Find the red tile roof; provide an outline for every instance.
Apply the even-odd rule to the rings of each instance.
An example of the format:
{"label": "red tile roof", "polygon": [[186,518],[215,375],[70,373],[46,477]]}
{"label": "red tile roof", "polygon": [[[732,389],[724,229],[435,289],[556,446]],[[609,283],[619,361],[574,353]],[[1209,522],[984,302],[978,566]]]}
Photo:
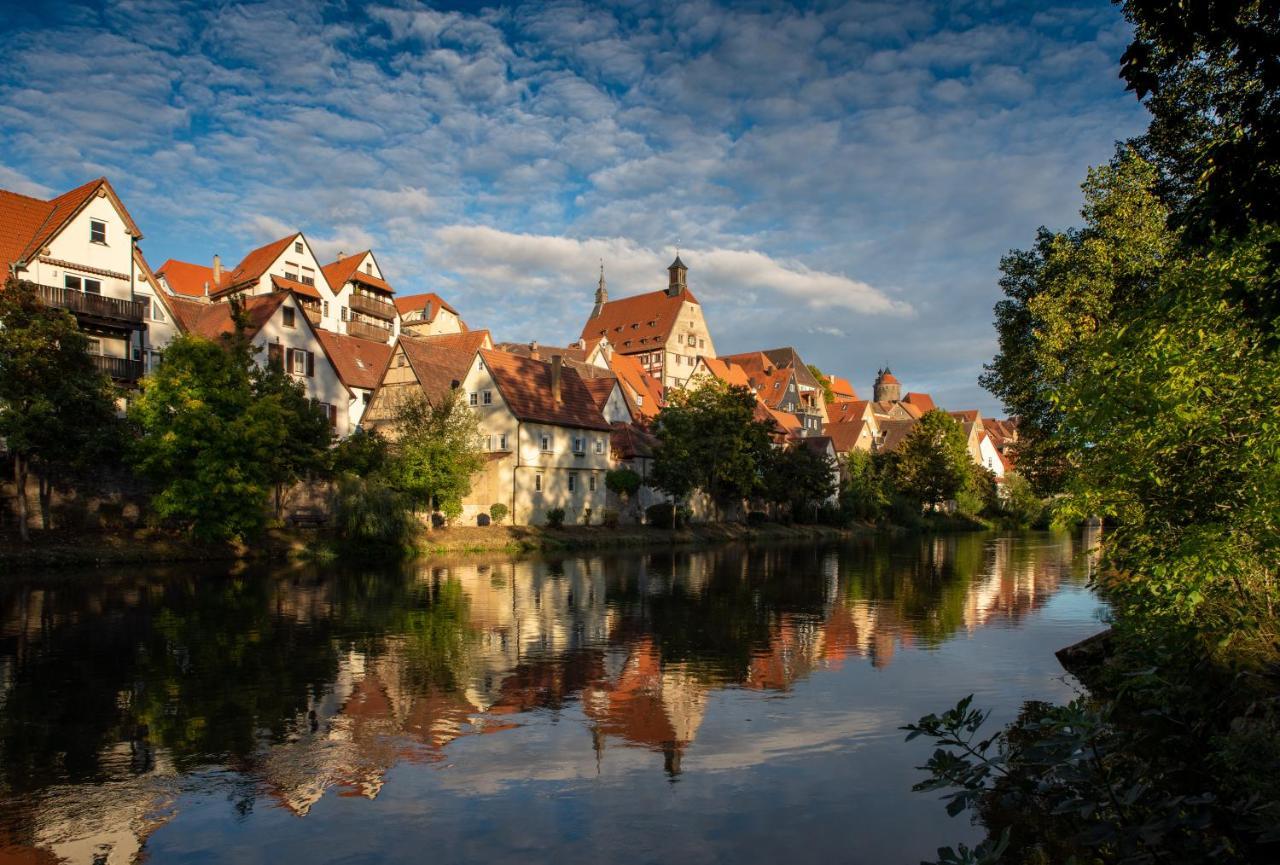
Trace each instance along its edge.
{"label": "red tile roof", "polygon": [[213,277],[213,271],[210,267],[173,259],[163,262],[156,272],[158,276],[162,276],[174,293],[191,297],[201,297],[205,295],[205,285],[212,292],[217,290]]}
{"label": "red tile roof", "polygon": [[[870,450],[870,445],[873,441],[872,428],[868,422],[864,421],[853,422],[831,423],[824,425],[824,435],[830,438],[837,452],[843,454],[855,449]],[[866,446],[858,449],[859,442],[864,442]]]}
{"label": "red tile roof", "polygon": [[903,398],[903,402],[912,404],[920,408],[924,413],[938,408],[929,394],[920,392],[908,392]]}
{"label": "red tile roof", "polygon": [[393,294],[395,290],[385,280],[359,270],[359,265],[366,255],[371,255],[370,249],[339,259],[321,268],[330,287],[337,293],[349,281],[356,281],[376,289]]}
{"label": "red tile roof", "polygon": [[476,349],[467,350],[465,346],[448,342],[410,337],[402,337],[396,344],[402,348],[419,383],[428,399],[438,401],[448,395],[466,376],[476,355]]}
{"label": "red tile roof", "polygon": [[852,422],[856,423],[862,421],[871,403],[865,400],[850,401],[828,404],[827,408],[829,420],[834,423]]}
{"label": "red tile roof", "polygon": [[218,290],[223,290],[257,280],[262,276],[279,257],[300,235],[294,233],[250,251],[242,260],[238,266],[229,272],[224,271],[222,281]]}
{"label": "red tile roof", "polygon": [[51,200],[46,201],[0,189],[0,264],[8,265],[20,261],[27,261],[38,253],[100,189],[110,197],[120,212],[128,228],[139,240],[142,236],[140,231],[106,179],[102,176]]}
{"label": "red tile roof", "polygon": [[316,334],[334,365],[340,378],[348,387],[372,390],[379,385],[392,350],[391,345],[317,329]]}
{"label": "red tile roof", "polygon": [[606,377],[582,377],[583,383],[590,394],[598,409],[603,412],[614,389],[618,385],[618,381],[615,377],[610,376]]}
{"label": "red tile roof", "polygon": [[845,402],[859,400],[854,388],[848,380],[834,375],[828,375],[827,380],[832,390],[837,402]]}
{"label": "red tile roof", "polygon": [[397,297],[394,300],[395,305],[402,316],[410,312],[422,310],[426,312],[425,319],[432,323],[441,308],[460,318],[458,311],[434,292]]}
{"label": "red tile roof", "polygon": [[[574,346],[565,347],[536,344],[537,359],[545,361],[558,354],[566,359],[585,363],[588,353],[587,349]],[[495,349],[523,357],[534,357],[535,344],[530,343],[502,342],[495,345]]]}
{"label": "red tile roof", "polygon": [[790,367],[781,367],[762,352],[752,352],[742,354],[721,356],[718,360],[740,367],[750,381],[751,386],[759,399],[772,409],[778,408],[787,392],[791,380],[796,372]]}
{"label": "red tile roof", "polygon": [[886,420],[879,423],[882,438],[878,450],[882,452],[890,452],[897,449],[916,425],[916,420]]}
{"label": "red tile roof", "polygon": [[883,374],[880,381],[884,384],[900,384],[900,380],[890,372],[886,370]]}
{"label": "red tile roof", "polygon": [[[677,321],[683,302],[699,303],[688,289],[679,294],[671,295],[661,290],[610,301],[604,304],[599,316],[587,319],[580,336],[586,339],[607,336],[617,352],[630,353],[649,350],[665,343]],[[643,337],[645,344],[639,343]]]}
{"label": "red tile roof", "polygon": [[752,383],[746,372],[738,364],[727,362],[722,358],[712,358],[703,356],[701,359],[709,371],[719,379],[731,385],[751,388],[754,392]]}
{"label": "red tile roof", "polygon": [[[231,304],[227,302],[204,303],[175,298],[170,301],[187,332],[213,340],[235,333],[235,324],[232,318]],[[245,333],[248,338],[255,336],[289,296],[286,292],[275,292],[270,294],[253,296],[244,299],[244,309],[249,317]]]}
{"label": "red tile roof", "polygon": [[488,329],[474,330],[457,333],[425,335],[407,334],[402,334],[402,339],[467,352],[473,355],[478,351],[493,346]]}
{"label": "red tile roof", "polygon": [[558,403],[553,397],[551,383],[551,364],[493,350],[482,350],[481,355],[508,407],[518,419],[570,427],[607,430],[612,429],[605,420],[582,379],[574,369],[563,365],[561,375],[561,399]]}
{"label": "red tile roof", "polygon": [[293,280],[278,276],[272,274],[271,279],[274,289],[278,291],[292,291],[302,296],[318,300],[323,300],[322,295],[316,287],[299,281]]}
{"label": "red tile roof", "polygon": [[639,457],[644,458],[651,457],[658,442],[658,438],[637,424],[614,423],[611,435],[611,449],[624,459]]}
{"label": "red tile roof", "polygon": [[657,379],[647,372],[635,357],[613,352],[609,358],[610,368],[623,384],[623,391],[634,417],[638,420],[642,418],[646,420],[656,417],[663,404],[663,389]]}

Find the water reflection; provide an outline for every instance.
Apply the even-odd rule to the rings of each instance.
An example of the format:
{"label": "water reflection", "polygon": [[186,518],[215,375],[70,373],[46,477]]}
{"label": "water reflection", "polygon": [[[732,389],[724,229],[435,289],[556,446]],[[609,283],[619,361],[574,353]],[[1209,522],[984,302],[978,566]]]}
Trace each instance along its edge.
{"label": "water reflection", "polygon": [[830,548],[727,549],[541,559],[475,559],[427,562],[388,571],[303,567],[213,575],[183,569],[22,579],[0,588],[0,862],[132,862],[154,830],[180,815],[182,796],[215,791],[241,819],[273,806],[303,817],[327,795],[375,799],[394,768],[457,762],[451,744],[465,737],[499,736],[548,714],[581,719],[580,747],[604,762],[612,745],[648,750],[669,779],[679,778],[704,726],[713,696],[728,689],[784,697],[820,671],[862,662],[884,671],[904,648],[940,648],[953,637],[995,624],[1011,625],[1049,600],[1064,579],[1080,579],[1092,539],[961,536],[899,542],[869,541]]}

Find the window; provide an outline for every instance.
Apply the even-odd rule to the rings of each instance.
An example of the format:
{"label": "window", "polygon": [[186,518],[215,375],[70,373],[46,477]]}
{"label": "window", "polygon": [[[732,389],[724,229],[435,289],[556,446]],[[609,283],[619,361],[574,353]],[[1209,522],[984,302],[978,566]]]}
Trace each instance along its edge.
{"label": "window", "polygon": [[592,492],[596,491],[597,487],[597,477],[593,474],[588,477],[588,489]]}
{"label": "window", "polygon": [[487,451],[493,451],[493,435],[487,435],[483,437],[483,449]]}
{"label": "window", "polygon": [[90,238],[91,242],[106,245],[106,222],[95,219],[90,219]]}
{"label": "window", "polygon": [[482,397],[482,401],[484,405],[492,405],[492,390],[484,390]]}
{"label": "window", "polygon": [[79,291],[82,290],[82,282],[80,277],[69,275],[64,276],[64,286],[68,289]]}
{"label": "window", "polygon": [[340,310],[340,317],[342,321],[349,321],[350,319],[349,308],[343,305]]}
{"label": "window", "polygon": [[84,291],[88,294],[101,294],[101,283],[99,280],[89,279],[85,278],[83,282],[84,284]]}
{"label": "window", "polygon": [[294,328],[296,326],[295,321],[296,316],[294,308],[290,307],[285,307],[282,311],[282,318],[283,326],[290,328]]}
{"label": "window", "polygon": [[294,374],[309,377],[314,377],[314,356],[312,352],[299,349],[285,348],[284,353],[284,363],[286,370]]}
{"label": "window", "polygon": [[701,350],[701,348],[705,348],[705,339],[699,338],[698,342],[698,346]]}
{"label": "window", "polygon": [[366,274],[371,275],[373,274],[373,263],[370,261],[365,263]]}
{"label": "window", "polygon": [[577,487],[577,475],[572,473],[568,474],[568,491],[572,493],[576,491]]}
{"label": "window", "polygon": [[142,306],[144,320],[151,318],[151,299],[148,297],[142,297],[138,299]]}
{"label": "window", "polygon": [[294,249],[296,253],[303,253],[303,243],[300,241],[295,241],[294,245]]}
{"label": "window", "polygon": [[161,351],[151,350],[146,351],[146,365],[148,371],[154,370],[158,368],[161,362],[162,356]]}
{"label": "window", "polygon": [[322,302],[322,317],[328,318],[330,314],[330,305],[328,300]]}
{"label": "window", "polygon": [[165,322],[166,318],[162,306],[158,303],[150,302],[150,308],[152,320],[159,322]]}
{"label": "window", "polygon": [[542,452],[547,453],[552,452],[552,439],[550,434],[542,434],[540,438],[540,448]]}
{"label": "window", "polygon": [[498,449],[502,451],[508,450],[508,439],[507,434],[503,433],[498,436]]}
{"label": "window", "polygon": [[573,439],[573,452],[576,454],[581,454],[585,453],[586,446],[585,437],[579,436],[575,436]]}
{"label": "window", "polygon": [[291,262],[286,262],[284,266],[284,278],[299,282],[299,267],[297,263]]}
{"label": "window", "polygon": [[478,405],[478,394],[475,392],[471,392],[469,395],[469,405],[474,406]]}
{"label": "window", "polygon": [[279,369],[283,369],[283,347],[278,343],[274,343],[267,346],[267,350],[268,366]]}
{"label": "window", "polygon": [[304,284],[314,286],[315,284],[315,273],[314,269],[306,267],[301,267],[301,282]]}
{"label": "window", "polygon": [[594,452],[597,454],[603,454],[605,450],[604,447],[604,439],[597,438],[594,442]]}
{"label": "window", "polygon": [[543,489],[543,475],[540,473],[535,475],[535,491],[540,493]]}
{"label": "window", "polygon": [[86,341],[87,350],[89,354],[100,356],[102,355],[102,345],[100,339],[89,337]]}

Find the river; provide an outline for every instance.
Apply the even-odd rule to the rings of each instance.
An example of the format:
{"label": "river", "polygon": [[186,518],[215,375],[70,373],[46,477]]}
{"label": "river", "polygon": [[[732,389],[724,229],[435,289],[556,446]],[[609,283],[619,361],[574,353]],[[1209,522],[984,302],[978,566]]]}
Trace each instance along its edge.
{"label": "river", "polygon": [[966,817],[949,818],[934,794],[910,793],[931,745],[905,741],[899,727],[970,694],[1002,724],[1028,699],[1066,700],[1075,692],[1052,652],[1101,629],[1099,603],[1086,587],[1094,536],[1028,533],[868,539],[832,545],[576,554],[565,557],[469,556],[380,567],[297,565],[212,570],[182,566],[0,576],[0,863],[226,862],[249,863],[564,861],[603,863],[918,862],[942,845],[981,837]]}

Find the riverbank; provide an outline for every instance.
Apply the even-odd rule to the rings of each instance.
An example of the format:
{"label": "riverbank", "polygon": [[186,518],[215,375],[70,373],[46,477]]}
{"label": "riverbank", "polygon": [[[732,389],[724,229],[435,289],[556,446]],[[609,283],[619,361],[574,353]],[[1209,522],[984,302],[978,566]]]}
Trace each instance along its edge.
{"label": "riverbank", "polygon": [[[711,545],[738,542],[828,541],[902,530],[861,523],[849,528],[824,526],[767,524],[753,527],[728,523],[698,525],[676,530],[639,526],[608,528],[600,526],[570,526],[557,529],[533,526],[460,527],[420,531],[411,544],[411,553],[420,556],[480,552],[527,552],[589,549]],[[339,543],[325,529],[274,529],[252,544],[196,542],[186,537],[149,529],[125,533],[91,534],[68,532],[36,533],[28,545],[11,538],[0,539],[0,566],[6,569],[201,561],[233,561],[341,558]]]}

